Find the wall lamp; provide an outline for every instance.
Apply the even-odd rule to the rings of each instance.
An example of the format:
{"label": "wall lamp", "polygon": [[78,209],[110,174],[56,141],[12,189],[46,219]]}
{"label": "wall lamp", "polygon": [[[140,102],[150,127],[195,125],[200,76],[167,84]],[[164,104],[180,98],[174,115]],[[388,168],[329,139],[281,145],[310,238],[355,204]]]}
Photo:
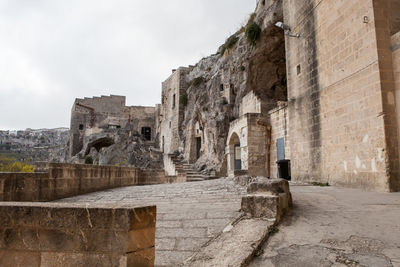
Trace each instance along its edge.
{"label": "wall lamp", "polygon": [[282,22],[277,22],[275,25],[275,26],[280,28],[284,30],[286,36],[287,34],[290,37],[294,37],[299,38],[300,36],[300,34],[293,34],[291,30],[290,26],[287,25]]}

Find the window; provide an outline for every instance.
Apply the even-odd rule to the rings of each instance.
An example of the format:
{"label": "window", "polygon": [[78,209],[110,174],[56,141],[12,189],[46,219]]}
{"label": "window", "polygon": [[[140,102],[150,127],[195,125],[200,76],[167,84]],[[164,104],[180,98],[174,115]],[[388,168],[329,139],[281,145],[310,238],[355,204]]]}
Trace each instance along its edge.
{"label": "window", "polygon": [[173,99],[172,108],[175,108],[176,96],[177,95],[173,94]]}
{"label": "window", "polygon": [[220,84],[220,91],[224,91],[224,85],[222,84]]}
{"label": "window", "polygon": [[171,128],[171,120],[169,123],[169,128]]}
{"label": "window", "polygon": [[151,128],[149,127],[142,127],[141,130],[142,135],[146,140],[150,141],[151,139]]}
{"label": "window", "polygon": [[299,65],[301,64],[297,65],[296,70],[297,68],[297,75],[300,75],[301,73],[301,65]]}
{"label": "window", "polygon": [[79,125],[79,130],[83,130],[84,129],[84,125],[82,124]]}
{"label": "window", "polygon": [[265,5],[265,0],[263,0],[262,3],[262,5]]}

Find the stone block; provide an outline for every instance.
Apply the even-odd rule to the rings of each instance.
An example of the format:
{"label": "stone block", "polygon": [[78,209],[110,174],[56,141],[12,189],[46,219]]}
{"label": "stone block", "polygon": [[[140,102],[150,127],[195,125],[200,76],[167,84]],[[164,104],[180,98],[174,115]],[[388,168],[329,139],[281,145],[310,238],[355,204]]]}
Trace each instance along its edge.
{"label": "stone block", "polygon": [[258,218],[264,217],[272,219],[276,219],[278,215],[279,207],[279,196],[263,195],[248,195],[242,198],[241,208],[243,212],[247,215],[251,217]]}
{"label": "stone block", "polygon": [[247,189],[248,195],[242,198],[242,202],[241,207],[243,212],[249,217],[258,218],[265,217],[279,222],[284,214],[292,205],[292,199],[288,182],[283,179],[274,179],[270,180],[259,176],[256,181],[250,184]]}
{"label": "stone block", "polygon": [[286,193],[286,194],[290,195],[290,190],[288,181],[284,179],[269,179],[262,177],[258,177],[256,181],[252,183],[247,187],[247,191],[249,194],[258,193],[262,193],[269,194],[277,196],[282,193]]}

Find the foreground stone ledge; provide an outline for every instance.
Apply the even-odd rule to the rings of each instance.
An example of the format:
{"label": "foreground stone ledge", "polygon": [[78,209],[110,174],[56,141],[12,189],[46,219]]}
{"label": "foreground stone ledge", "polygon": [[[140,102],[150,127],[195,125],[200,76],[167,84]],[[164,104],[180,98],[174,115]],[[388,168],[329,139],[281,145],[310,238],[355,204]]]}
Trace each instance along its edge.
{"label": "foreground stone ledge", "polygon": [[[259,177],[249,184],[247,188],[248,195],[242,198],[241,209],[242,214],[233,222],[227,226],[221,234],[206,244],[195,254],[185,262],[185,266],[201,267],[212,266],[246,266],[268,238],[272,227],[279,223],[282,217],[292,205],[292,199],[288,182],[282,179],[270,179]],[[244,182],[243,179],[237,179],[239,183]],[[249,181],[253,179],[249,177],[244,180]]]}
{"label": "foreground stone ledge", "polygon": [[0,202],[0,266],[133,266],[153,266],[155,255],[155,238],[156,206],[136,207],[131,205],[101,204],[92,205],[63,203],[40,203]]}
{"label": "foreground stone ledge", "polygon": [[274,222],[263,219],[243,219],[233,225],[228,225],[225,229],[223,233],[206,245],[197,253],[192,256],[184,265],[194,267],[221,266],[246,266],[253,257],[257,250],[258,250],[268,237],[270,229],[274,224]]}

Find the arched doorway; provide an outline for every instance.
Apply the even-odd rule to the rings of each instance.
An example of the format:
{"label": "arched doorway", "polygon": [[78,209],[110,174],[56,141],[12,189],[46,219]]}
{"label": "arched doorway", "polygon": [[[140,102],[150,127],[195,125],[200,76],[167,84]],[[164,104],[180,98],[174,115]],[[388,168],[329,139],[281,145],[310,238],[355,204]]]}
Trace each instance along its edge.
{"label": "arched doorway", "polygon": [[232,133],[231,137],[230,137],[228,145],[229,145],[229,169],[230,171],[241,170],[242,168],[241,146],[239,137],[236,133]]}

